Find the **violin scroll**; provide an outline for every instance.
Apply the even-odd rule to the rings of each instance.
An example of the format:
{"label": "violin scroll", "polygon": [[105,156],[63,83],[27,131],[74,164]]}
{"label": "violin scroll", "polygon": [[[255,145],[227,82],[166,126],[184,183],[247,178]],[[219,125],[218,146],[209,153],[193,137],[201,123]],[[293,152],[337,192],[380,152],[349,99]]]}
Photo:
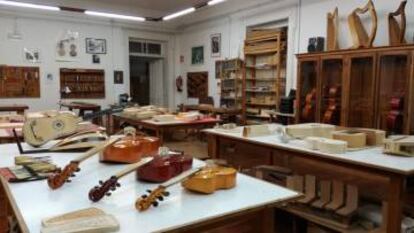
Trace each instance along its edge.
{"label": "violin scroll", "polygon": [[114,191],[121,186],[119,182],[118,183],[118,179],[116,176],[112,176],[111,178],[104,182],[103,181],[99,181],[99,185],[91,189],[89,193],[89,199],[94,202],[98,202],[100,200],[106,195],[106,196],[110,196],[111,194],[111,190],[112,192]]}
{"label": "violin scroll", "polygon": [[70,178],[76,176],[75,173],[80,172],[79,163],[77,162],[70,162],[70,164],[66,166],[63,170],[59,170],[50,176],[48,178],[48,186],[53,190],[57,189],[61,187],[66,183],[70,183],[71,182]]}
{"label": "violin scroll", "polygon": [[152,191],[151,190],[147,190],[148,194],[143,195],[139,198],[138,199],[135,204],[136,209],[140,211],[144,211],[148,209],[152,206],[157,207],[159,204],[159,202],[164,200],[164,197],[168,197],[169,196],[169,192],[167,192],[165,187],[161,186],[158,187],[158,188]]}

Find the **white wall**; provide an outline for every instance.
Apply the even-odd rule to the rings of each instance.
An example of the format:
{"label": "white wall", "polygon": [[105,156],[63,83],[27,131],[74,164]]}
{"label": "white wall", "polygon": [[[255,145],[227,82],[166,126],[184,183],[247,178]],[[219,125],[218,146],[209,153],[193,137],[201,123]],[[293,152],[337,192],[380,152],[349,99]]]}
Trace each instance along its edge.
{"label": "white wall", "polygon": [[[287,90],[296,87],[296,61],[295,54],[306,52],[309,37],[321,36],[326,37],[326,14],[331,11],[337,6],[339,7],[340,20],[339,29],[339,42],[340,48],[347,48],[351,47],[352,43],[347,22],[348,15],[357,7],[362,7],[366,4],[367,0],[279,0],[264,4],[252,9],[240,11],[205,22],[184,28],[179,37],[180,43],[180,54],[175,55],[178,60],[180,55],[185,55],[185,61],[178,74],[186,77],[186,72],[201,71],[209,71],[209,95],[215,96],[216,106],[219,102],[219,98],[217,95],[215,75],[215,58],[210,58],[210,47],[209,43],[210,35],[216,33],[222,33],[222,55],[219,59],[243,57],[243,46],[245,35],[246,27],[265,23],[274,22],[283,19],[288,19],[289,34],[288,37]],[[388,26],[387,17],[388,13],[397,9],[401,0],[374,0],[379,20],[377,35],[375,42],[375,46],[383,46],[388,44]],[[191,46],[205,45],[205,65],[197,66],[191,66]],[[406,8],[407,18],[407,40],[412,44],[414,31],[414,3],[409,1]],[[184,102],[191,103],[197,101],[192,99],[187,99],[186,90],[182,93],[176,96]],[[367,27],[371,24],[367,20],[363,20]]]}
{"label": "white wall", "polygon": [[[0,104],[25,104],[29,105],[31,111],[50,109],[57,109],[60,98],[60,87],[59,72],[60,68],[77,68],[100,69],[105,70],[105,81],[106,95],[105,99],[75,99],[78,101],[85,101],[99,104],[103,107],[107,107],[110,104],[118,101],[118,95],[124,93],[129,93],[129,59],[128,44],[129,38],[136,38],[156,40],[164,42],[168,45],[172,39],[169,32],[157,32],[146,30],[129,28],[119,24],[107,21],[99,22],[89,20],[60,17],[55,16],[33,17],[25,15],[22,12],[4,13],[0,12],[0,64],[20,66],[40,66],[41,98],[32,98],[0,99]],[[56,62],[54,53],[57,41],[62,33],[67,30],[78,31],[80,35],[79,42],[79,57],[78,61],[72,62]],[[107,43],[107,55],[100,55],[101,64],[92,64],[92,55],[85,53],[85,38],[95,38],[106,39]],[[41,63],[37,64],[31,64],[24,61],[23,56],[23,48],[39,48],[41,52]],[[14,24],[16,17],[19,32],[23,34],[23,40],[11,40],[7,38],[7,34],[13,31]],[[124,70],[124,85],[114,85],[113,80],[113,70]],[[173,76],[172,68],[166,64],[164,76],[169,77]],[[166,53],[172,61],[172,55],[174,46],[167,47]],[[54,76],[54,82],[46,82],[46,75],[50,73]],[[168,94],[172,95],[171,90]]]}

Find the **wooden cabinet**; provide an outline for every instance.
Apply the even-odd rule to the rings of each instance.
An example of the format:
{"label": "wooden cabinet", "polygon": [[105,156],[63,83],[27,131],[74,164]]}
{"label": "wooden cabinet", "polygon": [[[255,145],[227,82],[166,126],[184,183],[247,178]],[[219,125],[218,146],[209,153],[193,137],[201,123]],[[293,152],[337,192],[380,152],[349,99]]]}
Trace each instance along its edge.
{"label": "wooden cabinet", "polygon": [[[405,134],[414,133],[414,108],[413,104],[414,98],[414,68],[413,64],[414,50],[414,45],[406,45],[402,46],[385,47],[351,50],[343,50],[331,52],[301,54],[297,55],[298,60],[297,113],[296,119],[298,123],[315,121],[350,127],[379,128],[395,134]],[[316,87],[316,94],[312,117],[304,118],[304,113],[310,101],[306,101],[307,95]],[[336,90],[335,95],[332,93]]]}
{"label": "wooden cabinet", "polygon": [[80,99],[84,98],[91,99],[105,99],[105,74],[104,70],[86,69],[74,69],[60,68],[60,76],[61,98],[64,99]]}

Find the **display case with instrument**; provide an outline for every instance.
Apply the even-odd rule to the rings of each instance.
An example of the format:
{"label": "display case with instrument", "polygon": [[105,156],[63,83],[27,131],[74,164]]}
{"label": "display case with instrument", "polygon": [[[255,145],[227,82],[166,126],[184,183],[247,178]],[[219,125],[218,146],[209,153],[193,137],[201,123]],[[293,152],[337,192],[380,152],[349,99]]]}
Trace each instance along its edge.
{"label": "display case with instrument", "polygon": [[243,92],[244,97],[243,106],[244,119],[248,124],[252,124],[269,121],[272,113],[278,110],[280,98],[285,95],[286,83],[286,57],[287,45],[286,30],[282,29],[253,29],[247,32],[244,50],[245,56],[245,64]]}
{"label": "display case with instrument", "polygon": [[64,99],[101,99],[105,98],[105,74],[104,70],[82,69],[71,69],[62,68],[60,71],[60,78],[61,98]]}
{"label": "display case with instrument", "polygon": [[317,109],[319,105],[316,101],[318,81],[319,63],[318,59],[307,59],[299,62],[298,69],[298,89],[301,92],[297,92],[297,103],[298,107],[297,110],[298,114],[296,115],[297,121],[302,122],[315,122],[317,117]]}
{"label": "display case with instrument", "polygon": [[402,45],[357,49],[353,49],[297,55],[298,59],[298,65],[297,114],[296,119],[298,124],[311,121],[303,117],[306,107],[306,95],[313,91],[308,85],[304,85],[306,79],[311,80],[308,76],[315,76],[316,82],[316,110],[315,122],[321,122],[350,127],[375,128],[385,130],[391,134],[414,134],[414,67],[413,63],[414,51],[414,45]]}

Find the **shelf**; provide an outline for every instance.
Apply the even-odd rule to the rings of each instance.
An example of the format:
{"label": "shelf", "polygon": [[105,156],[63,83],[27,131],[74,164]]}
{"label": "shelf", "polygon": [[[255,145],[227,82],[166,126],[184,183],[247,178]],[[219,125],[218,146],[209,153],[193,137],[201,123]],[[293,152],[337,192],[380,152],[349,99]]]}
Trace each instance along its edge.
{"label": "shelf", "polygon": [[253,107],[257,106],[255,107],[276,107],[276,103],[272,104],[263,104],[251,103],[247,103],[245,104]]}
{"label": "shelf", "polygon": [[246,114],[247,117],[257,118],[264,119],[270,119],[270,116],[253,115],[247,114]]}
{"label": "shelf", "polygon": [[261,91],[257,90],[259,91],[251,90],[245,90],[245,92],[253,93],[257,93],[268,94],[274,93],[277,91]]}
{"label": "shelf", "polygon": [[268,78],[246,78],[246,81],[262,81],[273,82],[277,80],[276,78],[266,79]]}
{"label": "shelf", "polygon": [[262,65],[250,66],[246,66],[247,69],[251,69],[264,70],[269,70],[276,69],[277,67],[277,65],[275,64],[265,64],[267,65]]}

